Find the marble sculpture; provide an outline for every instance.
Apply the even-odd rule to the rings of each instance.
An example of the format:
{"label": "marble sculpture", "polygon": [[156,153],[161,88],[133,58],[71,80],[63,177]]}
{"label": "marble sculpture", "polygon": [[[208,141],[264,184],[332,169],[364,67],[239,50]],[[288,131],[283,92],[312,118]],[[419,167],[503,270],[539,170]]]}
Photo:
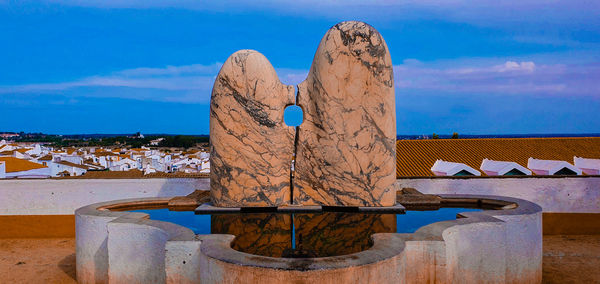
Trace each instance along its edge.
{"label": "marble sculpture", "polygon": [[[395,142],[396,138],[394,85],[391,58],[383,37],[373,27],[361,22],[342,22],[331,28],[321,41],[306,80],[298,85],[297,99],[293,87],[280,82],[271,64],[261,53],[249,50],[238,51],[229,57],[217,76],[212,93],[210,119],[211,167],[211,199],[215,207],[244,207],[302,205],[347,206],[393,206],[395,202]],[[305,114],[302,124],[297,127],[286,126],[283,120],[284,108],[294,104],[299,105]],[[292,159],[295,167],[292,173]]]}

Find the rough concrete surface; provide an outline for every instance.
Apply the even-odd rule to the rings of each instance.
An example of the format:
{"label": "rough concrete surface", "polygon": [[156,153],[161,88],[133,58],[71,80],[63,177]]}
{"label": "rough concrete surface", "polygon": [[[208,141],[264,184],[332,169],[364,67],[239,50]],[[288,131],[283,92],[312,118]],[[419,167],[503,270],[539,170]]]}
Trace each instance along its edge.
{"label": "rough concrete surface", "polygon": [[543,283],[600,283],[600,246],[600,235],[560,235],[556,236],[544,236],[544,241],[543,246],[544,250],[543,255]]}
{"label": "rough concrete surface", "polygon": [[22,180],[18,179],[0,180],[0,215],[73,215],[76,209],[90,204],[120,199],[135,198],[184,196],[193,192],[197,189],[207,189],[209,180],[205,178],[196,179],[190,178],[158,178],[154,179],[65,179],[61,180],[53,179],[38,179]]}
{"label": "rough concrete surface", "polygon": [[[0,239],[0,274],[2,278],[0,282],[7,283],[75,283],[75,239],[70,238],[66,239]],[[596,269],[600,266],[600,235],[562,235],[558,236],[543,236],[543,283],[595,283],[600,282],[600,270]]]}
{"label": "rough concrete surface", "polygon": [[75,239],[71,238],[57,238],[55,239],[0,239],[0,283],[76,283],[75,276]]}
{"label": "rough concrete surface", "polygon": [[[422,227],[413,234],[372,234],[374,246],[366,250],[342,256],[298,259],[268,257],[248,254],[232,249],[233,235],[205,235],[195,236],[189,229],[170,223],[146,219],[146,215],[141,213],[106,211],[100,209],[111,207],[120,208],[127,204],[141,204],[168,203],[169,198],[128,199],[90,205],[76,210],[77,248],[77,277],[80,283],[94,283],[100,280],[122,279],[137,281],[191,278],[196,277],[192,274],[180,275],[174,271],[185,269],[200,270],[200,277],[210,283],[221,283],[253,276],[256,282],[263,275],[277,279],[293,278],[299,281],[310,274],[326,282],[333,282],[334,277],[355,277],[359,280],[372,281],[383,279],[409,280],[403,274],[414,266],[428,265],[439,257],[435,254],[433,259],[424,259],[424,263],[408,263],[402,260],[405,240],[414,242],[436,240],[444,242],[446,247],[446,272],[439,271],[454,281],[468,276],[472,281],[501,282],[505,280],[526,283],[541,281],[541,207],[529,201],[497,196],[455,195],[440,195],[445,203],[472,201],[476,203],[514,203],[519,205],[511,209],[461,213],[463,217],[456,220],[435,223]],[[187,245],[174,247],[167,244],[174,241],[201,242],[199,262],[192,266],[190,261],[186,269],[176,262],[166,261],[166,267],[157,264],[165,263],[165,249],[168,245],[173,251],[191,249],[190,254],[198,253],[196,248]],[[165,277],[165,269],[176,273]],[[510,237],[513,233],[520,235],[518,240]],[[145,262],[136,262],[142,254]],[[430,279],[440,279],[435,273]],[[526,259],[528,263],[522,263],[522,258]],[[150,267],[159,268],[153,271]]]}
{"label": "rough concrete surface", "polygon": [[[93,203],[128,198],[159,197],[164,196],[185,196],[197,189],[209,190],[209,178],[194,179],[184,178],[174,179],[89,179],[55,180],[48,179],[34,180],[0,180],[0,215],[72,215],[75,209]],[[472,178],[468,179],[452,178],[429,178],[397,179],[396,188],[412,187],[426,194],[486,194],[508,196],[529,200],[542,206],[544,212],[567,213],[600,213],[600,177],[564,177],[542,178],[531,177],[529,178]]]}
{"label": "rough concrete surface", "polygon": [[600,213],[600,177],[554,177],[550,178],[542,177],[514,178],[454,178],[420,178],[398,179],[396,183],[397,188],[413,188],[425,194],[468,194],[508,196],[533,202],[541,206],[544,212],[579,213]]}

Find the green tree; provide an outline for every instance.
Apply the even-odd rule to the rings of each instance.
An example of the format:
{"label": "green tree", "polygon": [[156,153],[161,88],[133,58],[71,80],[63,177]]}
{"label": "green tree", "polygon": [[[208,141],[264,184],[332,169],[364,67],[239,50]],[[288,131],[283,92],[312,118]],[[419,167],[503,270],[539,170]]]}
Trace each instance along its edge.
{"label": "green tree", "polygon": [[159,146],[164,147],[176,147],[189,148],[195,146],[196,142],[196,138],[191,136],[177,135],[175,136],[169,136],[165,137],[165,139],[160,142]]}
{"label": "green tree", "polygon": [[438,135],[435,133],[432,134],[432,139],[439,139],[439,135]]}
{"label": "green tree", "polygon": [[455,131],[452,135],[451,139],[458,139],[459,138],[459,134],[456,132]]}

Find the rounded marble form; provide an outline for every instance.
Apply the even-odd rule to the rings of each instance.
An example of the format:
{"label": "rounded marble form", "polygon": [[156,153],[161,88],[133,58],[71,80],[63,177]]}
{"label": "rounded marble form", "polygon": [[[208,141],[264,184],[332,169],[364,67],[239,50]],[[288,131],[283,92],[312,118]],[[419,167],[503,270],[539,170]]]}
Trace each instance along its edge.
{"label": "rounded marble form", "polygon": [[396,134],[394,89],[392,65],[389,51],[383,37],[372,27],[365,23],[351,21],[337,24],[328,31],[322,40],[316,53],[307,79],[298,86],[298,103],[304,111],[304,121],[299,127],[293,194],[293,203],[304,205],[357,206],[393,206],[395,202],[395,192],[393,186],[395,179],[395,148]]}
{"label": "rounded marble form", "polygon": [[270,62],[259,52],[251,50],[241,50],[230,56],[224,64],[216,78],[212,93],[210,115],[210,137],[211,153],[210,158],[211,198],[214,206],[227,207],[276,206],[289,204],[291,196],[290,189],[290,165],[294,150],[295,128],[284,125],[283,116],[285,107],[295,103],[294,87],[282,84]]}

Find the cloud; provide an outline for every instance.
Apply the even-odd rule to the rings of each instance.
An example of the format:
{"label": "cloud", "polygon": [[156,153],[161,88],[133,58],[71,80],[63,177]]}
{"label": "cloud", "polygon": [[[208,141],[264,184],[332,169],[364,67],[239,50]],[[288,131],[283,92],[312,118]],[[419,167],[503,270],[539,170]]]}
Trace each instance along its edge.
{"label": "cloud", "polygon": [[[72,81],[51,83],[35,83],[29,84],[0,86],[0,94],[37,93],[49,93],[64,94],[72,96],[95,97],[109,97],[128,98],[157,101],[197,103],[207,103],[210,99],[213,83],[223,63],[215,63],[210,65],[195,64],[178,66],[168,66],[160,68],[153,68],[143,67],[116,71],[106,75],[99,75],[91,76]],[[280,67],[277,71],[281,81],[285,84],[295,85],[306,79],[307,71]]]}
{"label": "cloud", "polygon": [[167,66],[163,68],[150,68],[144,67],[132,69],[123,70],[123,71],[116,72],[116,74],[126,76],[140,76],[161,75],[165,76],[170,75],[175,75],[177,76],[191,74],[210,74],[208,75],[216,74],[219,70],[223,63],[217,63],[210,65],[195,64],[182,66]]}
{"label": "cloud", "polygon": [[[17,93],[66,93],[75,96],[110,97],[146,99],[146,100],[165,101],[204,102],[209,100],[213,82],[222,64],[217,63],[210,65],[202,65],[198,64],[179,66],[168,66],[161,68],[150,68],[144,67],[117,71],[110,74],[91,76],[72,81],[52,83],[37,83],[20,85],[0,86],[0,94]],[[135,88],[138,91],[130,91]],[[106,91],[97,91],[102,89]]]}
{"label": "cloud", "polygon": [[[583,96],[600,99],[600,84],[596,83],[600,75],[600,62],[593,63],[549,64],[536,63],[530,59],[521,61],[493,59],[467,60],[451,60],[443,62],[424,62],[414,59],[405,59],[402,64],[394,66],[395,83],[399,96],[406,92],[434,92],[448,94],[475,94],[479,95],[510,94],[563,96]],[[67,95],[71,97],[112,97],[156,101],[195,103],[208,103],[214,80],[222,64],[215,63],[210,65],[195,64],[157,68],[143,67],[116,71],[109,74],[86,77],[78,80],[64,82],[0,86],[0,94],[37,93],[51,93]],[[297,85],[307,77],[308,69],[276,68],[277,73],[283,84]]]}
{"label": "cloud", "polygon": [[530,61],[526,62],[522,62],[508,61],[501,65],[495,66],[493,68],[499,72],[512,72],[521,71],[525,72],[530,73],[534,72],[535,68],[535,63]]}
{"label": "cloud", "polygon": [[280,80],[283,84],[292,85],[297,85],[301,83],[301,82],[305,80],[308,74],[308,70],[297,69],[283,68],[276,68],[276,71]]}
{"label": "cloud", "polygon": [[435,63],[422,63],[416,64],[412,62],[394,66],[394,73],[396,85],[400,93],[404,90],[425,91],[434,91],[447,93],[496,94],[520,94],[566,96],[585,96],[600,99],[600,85],[595,78],[600,78],[600,63],[576,64],[537,64],[531,61],[523,61],[519,62],[508,60],[503,63],[484,66],[465,65],[459,60],[450,67],[437,67]]}

